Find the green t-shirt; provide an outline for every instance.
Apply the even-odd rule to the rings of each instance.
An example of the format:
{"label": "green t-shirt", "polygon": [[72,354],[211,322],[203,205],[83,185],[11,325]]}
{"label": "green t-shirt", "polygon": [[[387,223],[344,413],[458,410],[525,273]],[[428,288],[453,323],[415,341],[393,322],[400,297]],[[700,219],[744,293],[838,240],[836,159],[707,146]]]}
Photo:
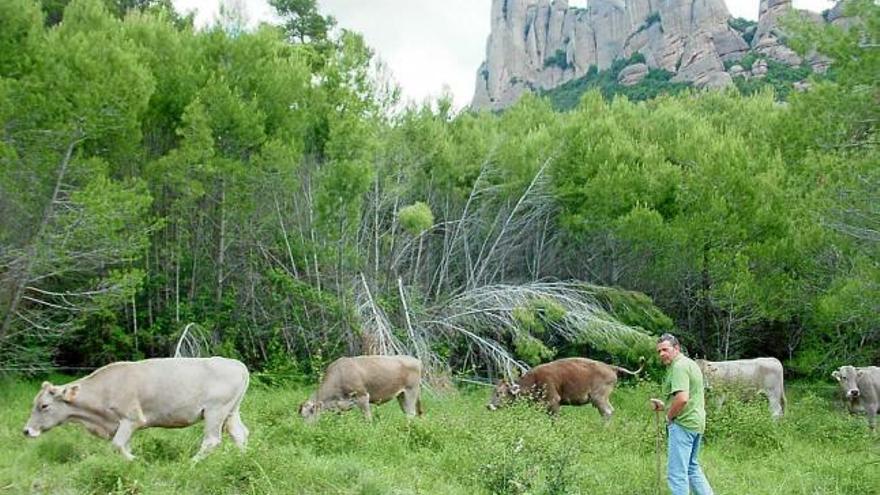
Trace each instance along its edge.
{"label": "green t-shirt", "polygon": [[673,393],[680,391],[688,391],[689,399],[683,410],[675,417],[674,422],[687,429],[699,433],[704,433],[706,420],[703,378],[697,363],[680,353],[669,366],[663,385],[663,392],[667,400],[671,400]]}

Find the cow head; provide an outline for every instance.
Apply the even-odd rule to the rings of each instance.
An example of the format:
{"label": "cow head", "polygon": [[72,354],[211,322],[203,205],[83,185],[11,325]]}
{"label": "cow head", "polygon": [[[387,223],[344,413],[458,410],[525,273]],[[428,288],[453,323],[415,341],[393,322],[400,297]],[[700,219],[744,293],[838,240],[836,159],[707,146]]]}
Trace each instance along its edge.
{"label": "cow head", "polygon": [[496,410],[512,400],[518,397],[521,390],[521,387],[516,383],[509,383],[505,380],[501,380],[496,386],[494,390],[489,404],[487,404],[487,408],[492,411]]}
{"label": "cow head", "polygon": [[832,373],[832,377],[836,379],[840,385],[846,399],[855,399],[859,398],[860,394],[857,381],[858,378],[863,375],[863,371],[859,370],[852,366],[847,366],[841,367]]}
{"label": "cow head", "polygon": [[323,402],[312,397],[300,405],[299,410],[299,414],[306,422],[311,423],[316,421],[324,407]]}
{"label": "cow head", "polygon": [[31,414],[23,432],[27,437],[37,437],[43,432],[65,422],[72,414],[74,410],[73,403],[80,389],[80,384],[70,384],[66,386],[55,386],[48,382],[44,382],[40,391],[35,398]]}
{"label": "cow head", "polygon": [[710,379],[714,374],[718,372],[718,367],[711,362],[704,359],[696,359],[695,361],[699,368],[703,376],[704,382],[704,388],[711,389]]}

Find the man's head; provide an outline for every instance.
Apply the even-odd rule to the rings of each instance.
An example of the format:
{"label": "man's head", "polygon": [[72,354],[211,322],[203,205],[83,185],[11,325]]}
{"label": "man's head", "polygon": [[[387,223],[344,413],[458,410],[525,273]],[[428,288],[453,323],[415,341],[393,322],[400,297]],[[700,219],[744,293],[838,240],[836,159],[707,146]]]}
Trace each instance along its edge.
{"label": "man's head", "polygon": [[677,338],[673,334],[665,333],[659,337],[656,347],[660,361],[667,366],[680,354],[680,344]]}

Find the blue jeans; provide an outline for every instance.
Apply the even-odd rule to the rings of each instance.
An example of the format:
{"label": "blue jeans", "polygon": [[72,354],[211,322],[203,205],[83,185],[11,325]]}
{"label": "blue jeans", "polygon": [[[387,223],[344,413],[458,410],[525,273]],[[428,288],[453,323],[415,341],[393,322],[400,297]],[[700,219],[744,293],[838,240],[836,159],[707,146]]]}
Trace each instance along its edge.
{"label": "blue jeans", "polygon": [[668,427],[668,484],[673,495],[687,495],[692,492],[697,495],[713,495],[713,491],[705,477],[699,464],[698,457],[701,441],[703,435],[687,429],[673,422]]}

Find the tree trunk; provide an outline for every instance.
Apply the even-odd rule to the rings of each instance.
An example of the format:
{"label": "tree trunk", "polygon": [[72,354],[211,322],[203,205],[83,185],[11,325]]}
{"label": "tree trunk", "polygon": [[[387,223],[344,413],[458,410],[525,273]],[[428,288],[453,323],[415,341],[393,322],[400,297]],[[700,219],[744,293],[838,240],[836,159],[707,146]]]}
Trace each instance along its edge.
{"label": "tree trunk", "polygon": [[77,130],[68,145],[57,172],[55,184],[52,195],[44,211],[39,225],[27,247],[22,266],[18,274],[11,277],[14,285],[9,303],[0,331],[0,338],[7,334],[12,324],[26,285],[30,277],[30,273],[36,254],[36,248],[49,223],[60,193],[61,186],[65,177],[69,163],[76,145],[83,139],[81,131]]}

